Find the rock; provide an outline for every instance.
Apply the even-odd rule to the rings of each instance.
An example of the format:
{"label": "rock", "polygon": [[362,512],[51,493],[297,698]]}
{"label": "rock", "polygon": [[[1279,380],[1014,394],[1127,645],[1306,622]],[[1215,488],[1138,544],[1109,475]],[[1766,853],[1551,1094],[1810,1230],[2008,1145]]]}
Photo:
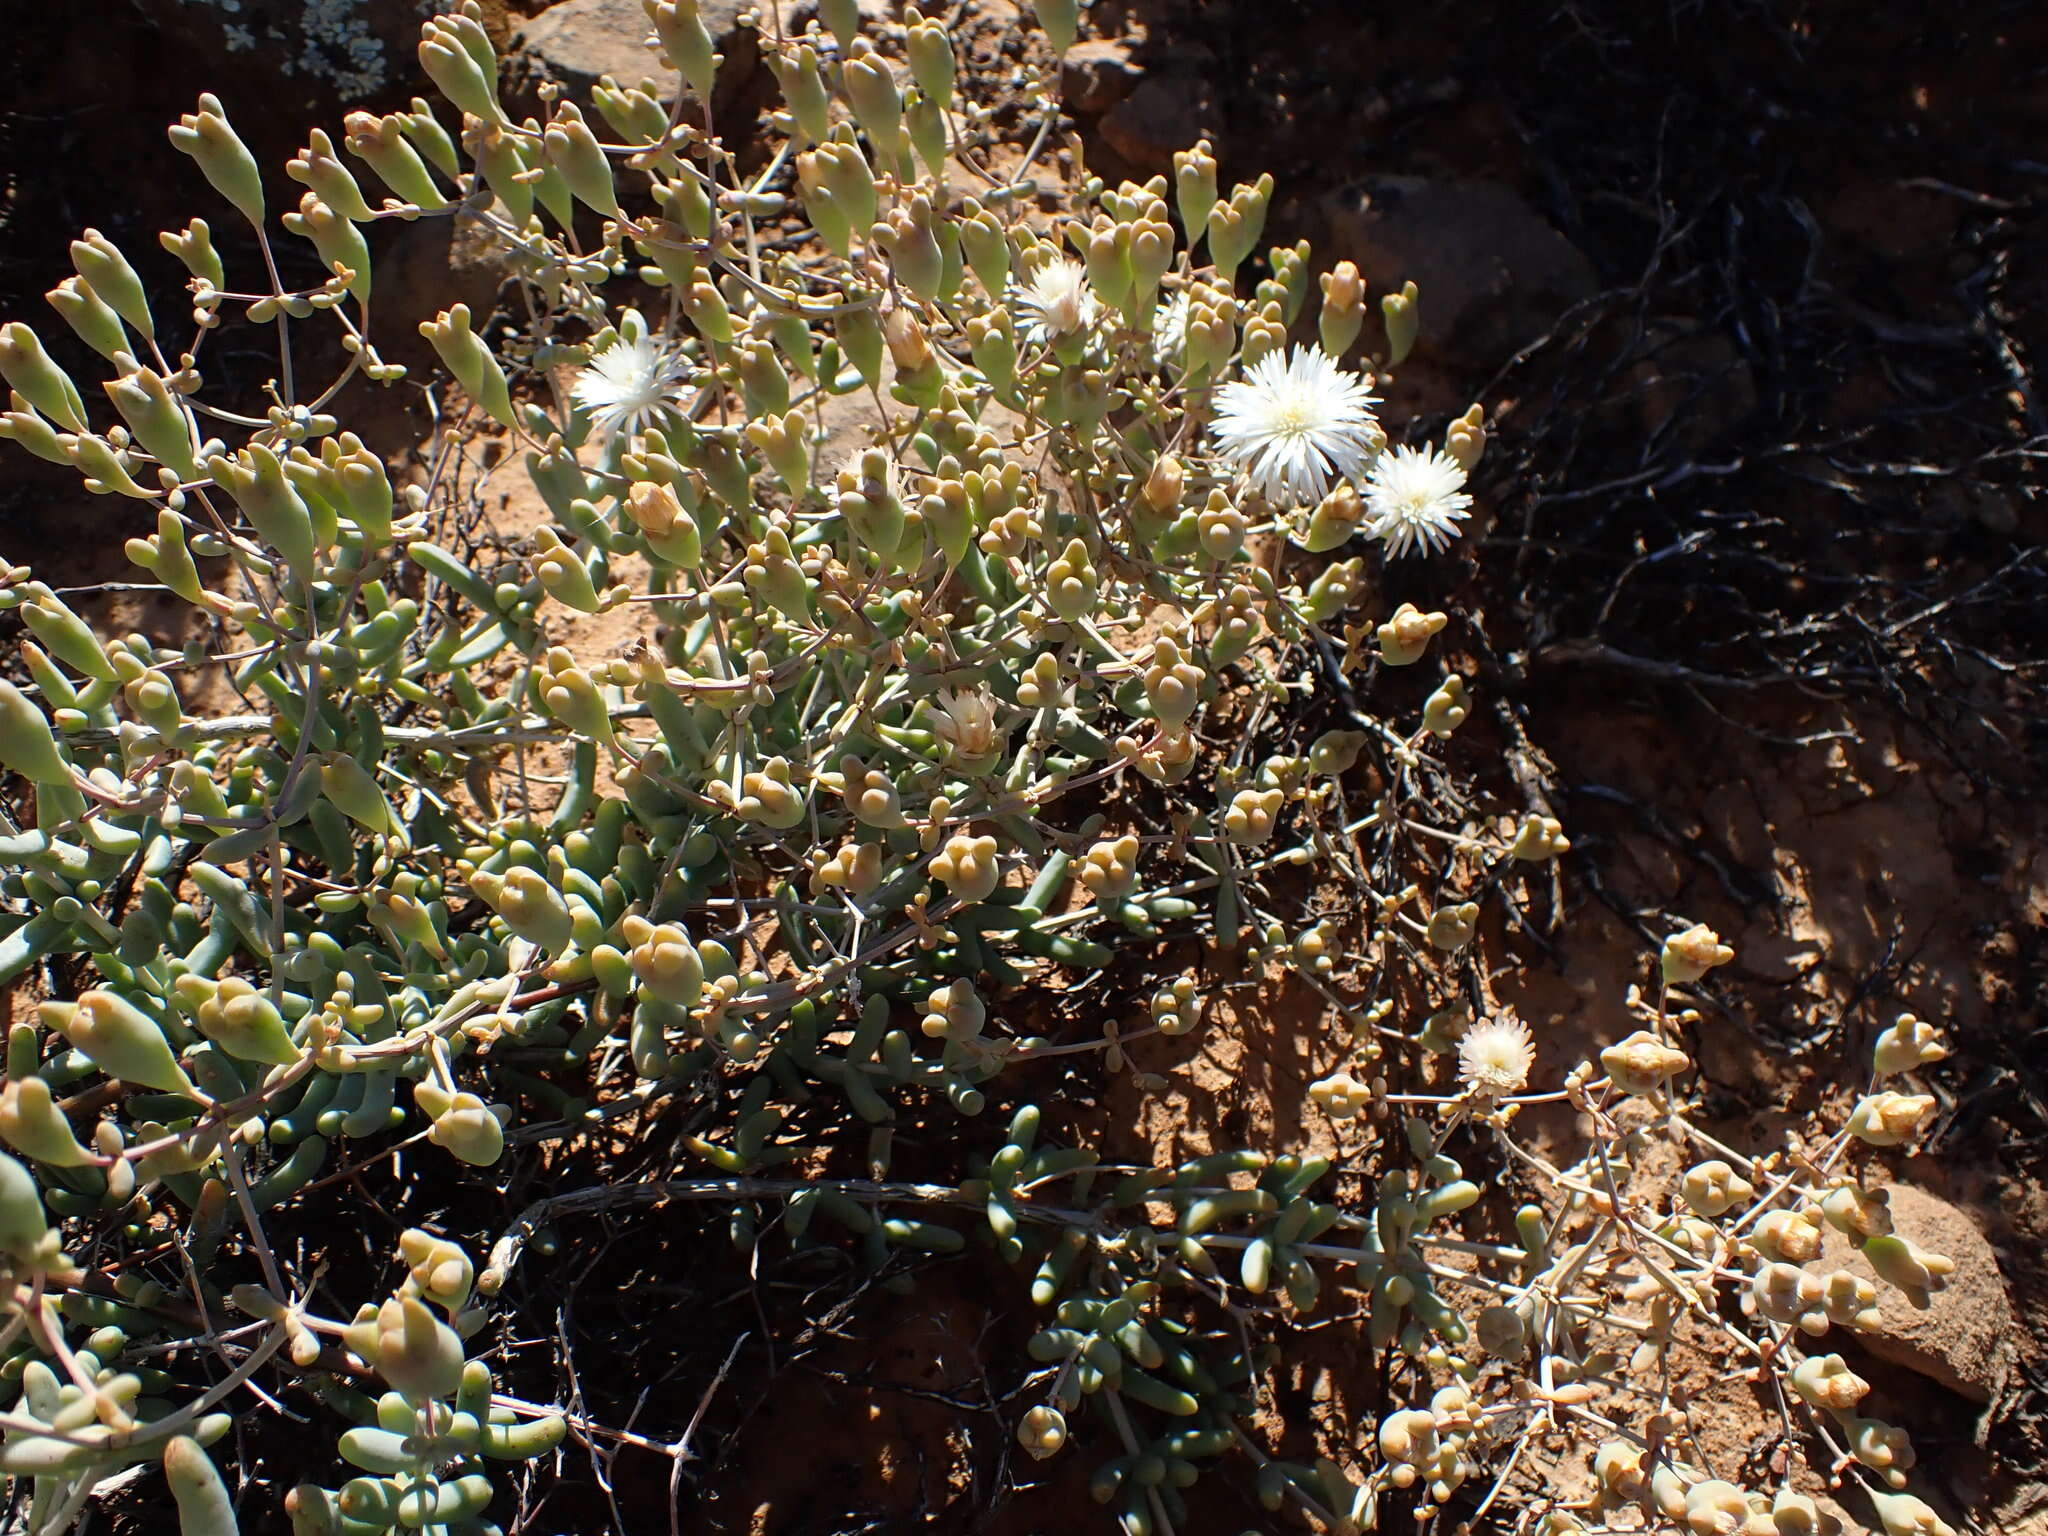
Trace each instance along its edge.
{"label": "rock", "polygon": [[377,252],[373,265],[380,336],[376,342],[385,359],[432,372],[440,367],[437,356],[418,334],[418,324],[459,301],[478,315],[491,314],[502,286],[515,272],[503,243],[470,206],[464,205],[451,217],[424,218],[395,225]]}
{"label": "rock", "polygon": [[[654,31],[640,0],[560,0],[526,23],[515,39],[523,67],[516,73],[528,88],[542,80],[557,81],[571,97],[586,102],[592,87],[607,73],[626,86],[652,78],[667,90],[678,77],[663,68],[655,51],[645,45]],[[716,81],[714,108],[728,104],[750,83],[761,62],[754,30],[738,25],[738,16],[755,8],[754,0],[701,0],[700,14],[718,52],[725,56]]]}
{"label": "rock", "polygon": [[1915,1186],[1898,1182],[1888,1187],[1894,1231],[1923,1249],[1947,1255],[1956,1264],[1946,1289],[1933,1294],[1931,1308],[1917,1311],[1897,1290],[1877,1280],[1873,1269],[1840,1233],[1829,1227],[1821,1259],[1812,1268],[1820,1274],[1841,1267],[1877,1283],[1882,1322],[1875,1330],[1856,1330],[1855,1339],[1872,1356],[1921,1375],[1977,1403],[1989,1403],[1999,1395],[2015,1360],[2016,1323],[1994,1251],[1971,1217],[1959,1208]]}
{"label": "rock", "polygon": [[1420,289],[1421,334],[1417,351],[1457,365],[1490,369],[1545,333],[1570,306],[1596,294],[1600,285],[1591,261],[1513,192],[1499,183],[1387,176],[1372,178],[1329,195],[1322,206],[1331,234],[1325,256],[1356,261],[1374,293],[1383,293],[1413,278]]}
{"label": "rock", "polygon": [[1130,58],[1129,44],[1123,40],[1098,39],[1076,42],[1061,61],[1061,90],[1063,103],[1076,114],[1099,115],[1125,99],[1143,77],[1143,72]]}
{"label": "rock", "polygon": [[1171,174],[1173,153],[1190,148],[1206,132],[1215,132],[1216,104],[1208,82],[1190,75],[1161,74],[1147,76],[1101,118],[1097,128],[1103,142],[1135,172],[1147,176],[1156,172]]}

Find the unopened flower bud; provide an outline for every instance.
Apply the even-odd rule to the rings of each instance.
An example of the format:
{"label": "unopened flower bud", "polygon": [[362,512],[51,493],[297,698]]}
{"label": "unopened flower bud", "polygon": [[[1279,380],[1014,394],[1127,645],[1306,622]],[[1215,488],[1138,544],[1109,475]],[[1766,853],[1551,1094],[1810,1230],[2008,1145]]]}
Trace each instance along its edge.
{"label": "unopened flower bud", "polygon": [[1572,847],[1570,840],[1563,835],[1561,824],[1556,818],[1534,815],[1525,816],[1509,850],[1511,858],[1532,862],[1541,862],[1555,858]]}
{"label": "unopened flower bud", "polygon": [[1680,1182],[1680,1193],[1686,1204],[1695,1214],[1708,1219],[1717,1218],[1732,1208],[1749,1200],[1755,1193],[1753,1185],[1724,1160],[1715,1159],[1699,1164],[1687,1171]]}
{"label": "unopened flower bud", "polygon": [[998,844],[993,836],[953,835],[932,859],[929,868],[934,877],[943,881],[954,896],[964,904],[983,901],[994,892],[1001,879]]}
{"label": "unopened flower bud", "polygon": [[1452,673],[1425,701],[1423,719],[1425,729],[1440,739],[1448,739],[1469,715],[1464,682],[1460,676]]}
{"label": "unopened flower bud", "polygon": [[1447,431],[1445,453],[1469,474],[1476,466],[1481,456],[1486,439],[1483,407],[1474,403],[1464,415],[1452,421]]}
{"label": "unopened flower bud", "polygon": [[964,980],[957,980],[947,986],[938,988],[926,996],[926,1012],[921,1024],[922,1032],[929,1037],[961,1042],[978,1038],[986,1019],[986,1008],[970,983]]}
{"label": "unopened flower bud", "polygon": [[1411,351],[1419,333],[1419,305],[1417,285],[1412,280],[1405,283],[1401,292],[1385,294],[1381,301],[1389,347],[1389,360],[1397,365],[1404,361]]}
{"label": "unopened flower bud", "polygon": [[1839,1353],[1804,1359],[1791,1371],[1790,1382],[1795,1392],[1807,1403],[1830,1412],[1847,1413],[1869,1392],[1869,1383],[1856,1375]]}
{"label": "unopened flower bud", "polygon": [[1037,1405],[1027,1411],[1020,1422],[1018,1433],[1019,1441],[1034,1460],[1044,1460],[1057,1453],[1067,1440],[1067,1427],[1064,1417],[1057,1408],[1046,1405]]}
{"label": "unopened flower bud", "polygon": [[376,1319],[374,1365],[392,1388],[416,1404],[453,1395],[461,1384],[463,1360],[461,1341],[452,1330],[435,1319],[421,1300],[409,1297],[394,1297],[379,1308]]}
{"label": "unopened flower bud", "polygon": [[253,224],[261,226],[265,214],[260,172],[252,154],[230,127],[219,98],[209,93],[200,95],[196,112],[183,115],[167,132],[174,147],[195,159],[212,186]]}
{"label": "unopened flower bud", "polygon": [[1446,952],[1455,951],[1470,943],[1476,933],[1480,910],[1478,903],[1466,902],[1441,906],[1432,914],[1427,926],[1427,942],[1435,949]]}
{"label": "unopened flower bud", "polygon": [[1370,1107],[1373,1097],[1372,1089],[1347,1072],[1339,1072],[1310,1084],[1309,1097],[1334,1119],[1345,1120],[1356,1118]]}
{"label": "unopened flower bud", "polygon": [[1310,553],[1322,553],[1339,548],[1355,534],[1366,515],[1367,509],[1356,488],[1347,480],[1340,480],[1315,508],[1303,537],[1303,545]]}
{"label": "unopened flower bud", "polygon": [[1285,800],[1284,791],[1277,789],[1264,791],[1248,789],[1236,792],[1224,812],[1225,832],[1230,841],[1242,845],[1258,845],[1270,838]]}
{"label": "unopened flower bud", "polygon": [[1354,263],[1345,259],[1319,278],[1323,300],[1318,321],[1319,342],[1323,351],[1333,359],[1342,357],[1356,341],[1363,324],[1365,285]]}
{"label": "unopened flower bud", "polygon": [[1099,841],[1089,848],[1079,868],[1079,878],[1084,886],[1098,901],[1113,902],[1122,900],[1136,887],[1137,863],[1141,846],[1137,836],[1128,834],[1113,841]]}

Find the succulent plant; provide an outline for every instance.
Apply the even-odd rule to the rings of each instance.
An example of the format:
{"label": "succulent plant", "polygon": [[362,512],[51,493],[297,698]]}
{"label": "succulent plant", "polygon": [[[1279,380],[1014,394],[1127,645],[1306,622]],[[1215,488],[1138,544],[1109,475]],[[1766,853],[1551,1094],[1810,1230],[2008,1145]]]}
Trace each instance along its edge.
{"label": "succulent plant", "polygon": [[[24,321],[0,327],[1,435],[144,509],[127,557],[194,613],[193,647],[100,634],[25,566],[0,571],[0,606],[22,621],[18,679],[0,682],[0,764],[21,782],[0,848],[0,981],[33,980],[43,1001],[10,1031],[0,1107],[4,1373],[21,1387],[0,1450],[41,1534],[66,1530],[112,1472],[160,1461],[186,1532],[232,1533],[237,1521],[213,1457],[229,1393],[260,1371],[282,1373],[343,1419],[340,1474],[290,1493],[295,1531],[487,1531],[495,1463],[545,1457],[568,1432],[559,1412],[508,1409],[470,1351],[527,1239],[507,1233],[480,1276],[455,1237],[407,1230],[395,1289],[327,1319],[264,1226],[360,1143],[412,1132],[462,1169],[497,1167],[515,1137],[576,1134],[615,1061],[645,1096],[695,1094],[717,1109],[681,1143],[703,1168],[662,1188],[777,1215],[788,1243],[844,1242],[874,1266],[985,1242],[1037,1310],[1019,1438],[1031,1456],[1096,1456],[1092,1488],[1132,1536],[1173,1530],[1209,1466],[1244,1466],[1264,1502],[1358,1529],[1389,1499],[1440,1505],[1481,1477],[1509,1486],[1523,1435],[1583,1441],[1601,1483],[1590,1505],[1544,1505],[1558,1528],[1643,1500],[1700,1531],[1805,1520],[1798,1493],[1726,1485],[1682,1458],[1683,1436],[1634,1444],[1679,1322],[1744,1297],[1739,1344],[1788,1385],[1819,1440],[1892,1490],[1913,1464],[1902,1430],[1856,1414],[1855,1377],[1804,1340],[1870,1318],[1870,1283],[1810,1271],[1824,1221],[1851,1235],[1883,1282],[1923,1305],[1954,1267],[1901,1237],[1843,1159],[1915,1137],[1936,1101],[1886,1084],[1940,1061],[1939,1036],[1909,1015],[1877,1041],[1871,1088],[1818,1165],[1722,1149],[1684,1119],[1686,994],[1733,952],[1701,924],[1668,939],[1638,1030],[1548,1087],[1530,1085],[1545,1033],[1480,1005],[1484,917],[1572,843],[1547,809],[1436,826],[1422,779],[1446,774],[1484,692],[1446,659],[1446,612],[1355,613],[1365,562],[1437,550],[1457,536],[1487,432],[1475,405],[1431,451],[1390,446],[1356,350],[1396,368],[1420,333],[1417,284],[1381,296],[1382,333],[1350,261],[1313,276],[1307,244],[1261,249],[1273,178],[1224,188],[1206,141],[1145,184],[1063,183],[1034,165],[1059,108],[1040,83],[1036,144],[1005,178],[984,169],[989,115],[958,96],[947,24],[914,9],[885,29],[838,0],[803,34],[759,38],[786,101],[754,175],[649,82],[515,119],[475,0],[423,27],[419,59],[447,101],[313,131],[286,174],[306,191],[274,224],[264,175],[211,95],[169,132],[262,251],[264,277],[231,276],[205,220],[162,238],[192,275],[187,305],[152,304],[122,251],[88,230],[52,303],[107,372],[84,390]],[[1333,1026],[1310,1099],[1363,1161],[1275,1146],[1127,1169],[1057,1139],[1019,1090],[1013,1067],[1080,1049],[1132,1071],[1131,1042],[1200,1031],[1217,988],[1195,975],[1153,975],[1098,1043],[1025,1034],[1020,989],[1107,973],[1124,947],[1194,935],[1321,994]],[[464,217],[497,243],[526,300],[522,325],[453,305],[419,327],[442,366],[441,409],[522,467],[554,521],[512,548],[464,533],[461,447],[410,477],[341,424],[342,385],[401,378],[373,336],[373,237],[387,222]],[[1356,1298],[1399,1407],[1359,1437],[1351,1463],[1274,1461],[1249,1432],[1275,1338],[1341,1290]],[[191,1232],[193,1295],[253,1319],[227,1379],[153,1364],[177,1327],[146,1256],[89,1289],[66,1237],[135,1257],[172,1223]],[[257,409],[222,404],[204,365],[213,331],[275,326],[278,377]],[[707,100],[723,64],[692,0],[645,0],[657,60]],[[958,1125],[954,1183],[891,1182],[894,1128],[941,1105]],[[814,1099],[872,1177],[789,1176],[785,1122]],[[1580,1163],[1551,1164],[1513,1132],[1522,1105],[1561,1097],[1594,1126]],[[1718,1154],[1655,1193],[1629,1181],[1652,1131]],[[579,654],[571,619],[639,606],[650,623],[622,654]],[[1508,1244],[1473,1235],[1488,1183],[1534,1182]],[[826,406],[868,400],[881,421],[837,463],[826,457]],[[1348,884],[1358,924],[1310,908],[1290,873],[1310,866]],[[309,244],[324,279],[284,288],[272,242]],[[220,667],[244,712],[192,710],[193,679]],[[1943,1530],[1925,1504],[1881,1490],[1887,1529]],[[309,380],[303,328],[338,340],[340,376]],[[1078,35],[1072,4],[1036,3],[1055,52]],[[576,1094],[507,1062],[545,1050]],[[1315,347],[1288,344],[1318,286]]]}

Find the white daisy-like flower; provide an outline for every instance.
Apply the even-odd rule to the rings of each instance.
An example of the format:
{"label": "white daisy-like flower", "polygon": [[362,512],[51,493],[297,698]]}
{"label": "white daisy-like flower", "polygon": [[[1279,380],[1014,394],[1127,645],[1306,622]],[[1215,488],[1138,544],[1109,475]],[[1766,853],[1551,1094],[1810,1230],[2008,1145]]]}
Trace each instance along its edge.
{"label": "white daisy-like flower", "polygon": [[1467,517],[1473,499],[1465,492],[1466,470],[1454,459],[1439,450],[1396,447],[1378,456],[1365,487],[1365,532],[1384,541],[1390,559],[1413,553],[1433,553],[1449,545],[1458,534],[1457,524]]}
{"label": "white daisy-like flower", "polygon": [[1025,334],[1034,341],[1056,342],[1079,333],[1094,322],[1101,305],[1089,286],[1085,266],[1072,259],[1058,258],[1045,263],[1023,284],[1013,286],[1013,299],[1024,312]]}
{"label": "white daisy-like flower", "polygon": [[1222,456],[1244,471],[1255,487],[1275,504],[1312,505],[1323,497],[1335,479],[1360,477],[1384,441],[1371,409],[1376,400],[1364,378],[1340,367],[1320,350],[1295,346],[1284,355],[1277,349],[1256,361],[1245,378],[1223,386],[1217,393],[1213,429]]}
{"label": "white daisy-like flower", "polygon": [[1470,1025],[1458,1047],[1459,1079],[1467,1091],[1486,1097],[1504,1097],[1525,1088],[1534,1062],[1534,1046],[1528,1027],[1512,1014],[1502,1014]]}
{"label": "white daisy-like flower", "polygon": [[594,427],[608,435],[631,434],[680,409],[679,391],[691,375],[690,364],[679,352],[645,336],[632,340],[620,338],[592,357],[571,388],[575,402],[590,412]]}
{"label": "white daisy-like flower", "polygon": [[1154,358],[1158,365],[1179,367],[1183,360],[1190,309],[1190,293],[1185,288],[1157,306],[1153,320]]}

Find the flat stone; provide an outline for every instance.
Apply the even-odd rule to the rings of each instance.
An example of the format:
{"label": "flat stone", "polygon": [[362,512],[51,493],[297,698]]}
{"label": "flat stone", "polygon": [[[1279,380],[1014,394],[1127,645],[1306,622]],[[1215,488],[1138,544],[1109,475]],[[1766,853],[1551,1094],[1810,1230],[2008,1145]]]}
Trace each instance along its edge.
{"label": "flat stone", "polygon": [[1132,61],[1128,42],[1115,39],[1093,39],[1076,42],[1061,60],[1061,89],[1063,102],[1071,111],[1086,115],[1102,114],[1126,98],[1143,77],[1143,71]]}
{"label": "flat stone", "polygon": [[[654,31],[640,0],[561,0],[524,24],[515,39],[523,64],[523,83],[554,80],[573,98],[584,101],[602,76],[611,75],[622,85],[631,86],[652,78],[667,91],[677,85],[677,77],[661,65],[657,52],[646,45]],[[701,0],[700,14],[718,52],[724,55],[714,93],[714,107],[732,100],[752,79],[761,65],[755,32],[738,24],[739,15],[755,8],[754,0]]]}
{"label": "flat stone", "polygon": [[1103,142],[1135,170],[1144,175],[1171,172],[1173,153],[1190,148],[1207,132],[1214,132],[1216,105],[1207,83],[1196,76],[1172,74],[1148,75],[1101,118],[1097,129]]}
{"label": "flat stone", "polygon": [[1916,1310],[1900,1291],[1878,1280],[1871,1267],[1840,1233],[1829,1227],[1821,1259],[1810,1267],[1818,1274],[1842,1267],[1877,1284],[1882,1321],[1874,1330],[1855,1329],[1854,1339],[1873,1356],[1927,1378],[1972,1401],[1987,1404],[1999,1395],[2014,1364],[2016,1324],[1994,1250],[1968,1213],[1916,1186],[1896,1182],[1888,1188],[1894,1231],[1924,1250],[1944,1254],[1956,1264],[1945,1289],[1932,1294],[1930,1308]]}
{"label": "flat stone", "polygon": [[1599,280],[1588,258],[1510,189],[1496,182],[1383,176],[1355,183],[1325,198],[1322,207],[1331,232],[1328,258],[1356,261],[1375,295],[1396,289],[1412,278],[1419,287],[1421,331],[1417,351],[1455,365],[1491,369],[1546,332],[1568,308],[1598,292]]}

